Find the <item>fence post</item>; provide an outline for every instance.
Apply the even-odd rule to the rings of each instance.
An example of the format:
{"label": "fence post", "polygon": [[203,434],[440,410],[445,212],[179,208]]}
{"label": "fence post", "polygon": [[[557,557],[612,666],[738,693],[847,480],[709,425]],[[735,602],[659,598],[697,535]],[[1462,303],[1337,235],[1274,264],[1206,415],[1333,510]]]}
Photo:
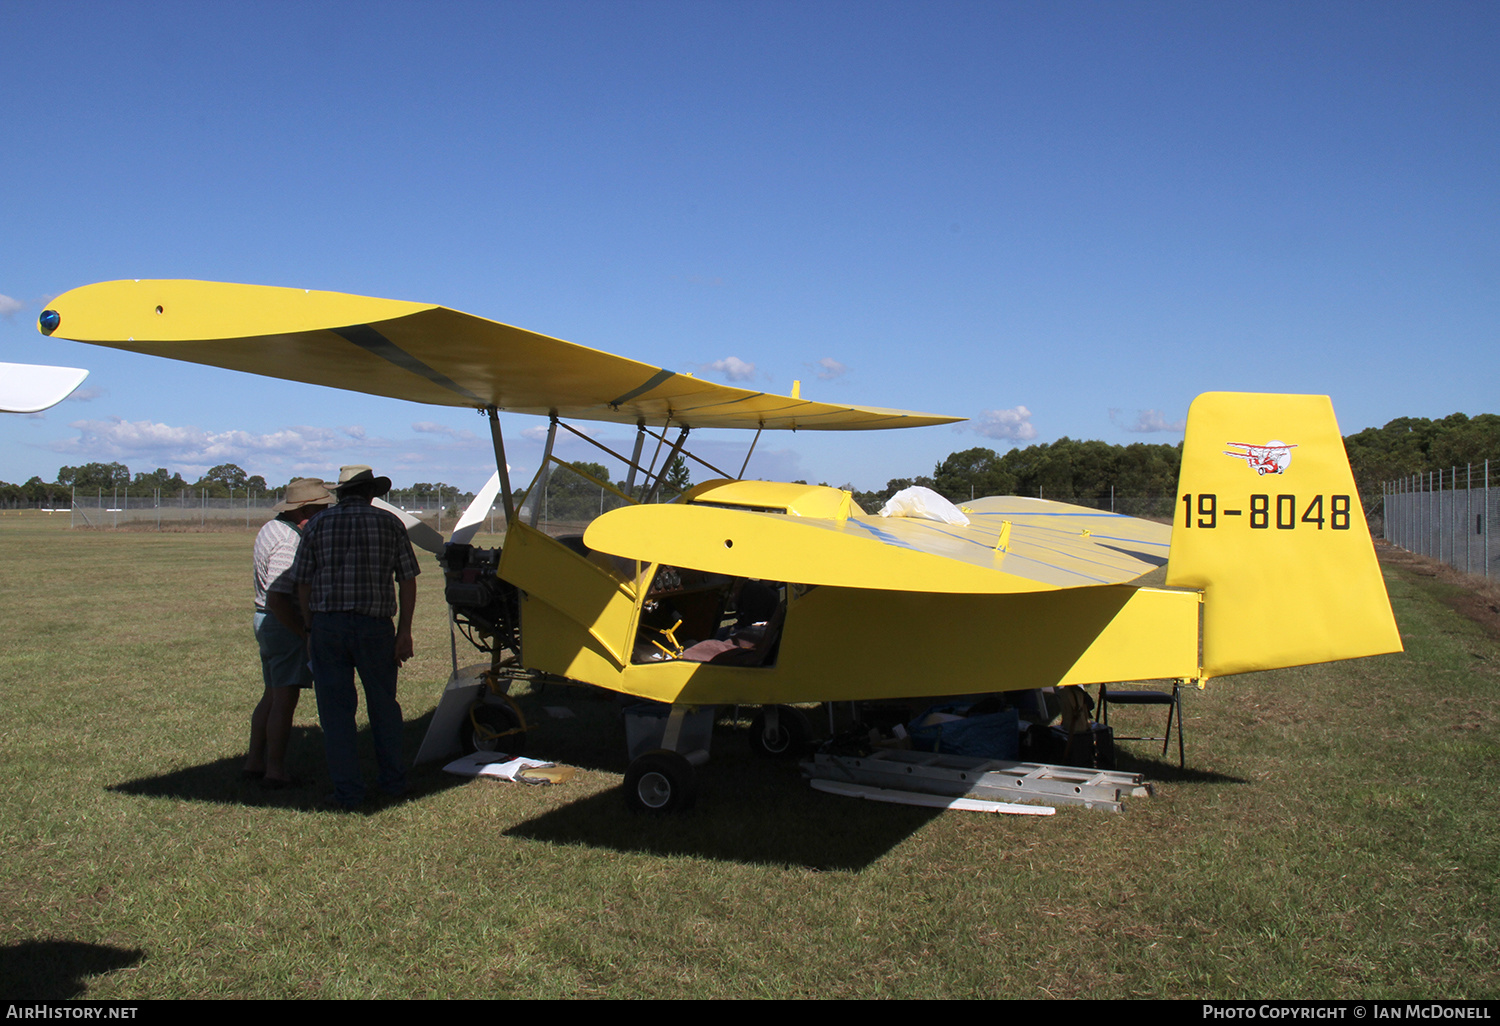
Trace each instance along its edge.
{"label": "fence post", "polygon": [[1442,498],[1443,486],[1443,473],[1440,468],[1437,472],[1437,484],[1435,494],[1435,515],[1436,557],[1438,561],[1443,562],[1443,502]]}
{"label": "fence post", "polygon": [[1426,550],[1423,554],[1432,557],[1432,534],[1435,523],[1435,515],[1432,503],[1435,493],[1433,489],[1433,472],[1429,471],[1427,477],[1428,512],[1427,519],[1428,528],[1425,542]]}
{"label": "fence post", "polygon": [[[1400,480],[1398,479],[1390,483],[1390,485],[1395,505],[1399,508],[1401,503],[1400,486]],[[1399,544],[1399,539],[1401,528],[1400,523],[1398,520],[1393,528],[1388,529],[1388,536],[1393,543]]]}

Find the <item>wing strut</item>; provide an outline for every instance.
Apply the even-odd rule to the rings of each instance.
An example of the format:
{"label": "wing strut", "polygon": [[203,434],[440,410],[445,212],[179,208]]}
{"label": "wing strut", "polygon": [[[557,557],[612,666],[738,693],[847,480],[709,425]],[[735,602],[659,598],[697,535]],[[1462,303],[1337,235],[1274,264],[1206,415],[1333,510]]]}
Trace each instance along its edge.
{"label": "wing strut", "polygon": [[483,409],[489,421],[497,469],[500,479],[503,506],[506,525],[510,524],[514,516],[513,503],[502,435],[497,413],[497,408],[491,404]]}
{"label": "wing strut", "polygon": [[764,427],[759,427],[756,432],[736,480],[743,480],[744,474]]}
{"label": "wing strut", "polygon": [[558,426],[597,448],[623,463],[627,462],[626,458],[602,443],[564,421],[558,420]]}
{"label": "wing strut", "polygon": [[643,501],[648,504],[654,501],[669,470],[673,461],[681,451],[684,443],[690,431],[689,427],[683,426],[677,439],[659,469],[647,495]]}
{"label": "wing strut", "polygon": [[[680,453],[684,458],[692,460],[711,471],[719,477],[727,479],[731,476],[723,470],[709,463],[701,457],[690,451],[683,449]],[[646,431],[664,443],[665,439],[664,434],[659,435],[647,427]],[[668,462],[673,458],[669,455]],[[681,440],[677,445],[681,447]]]}
{"label": "wing strut", "polygon": [[547,488],[551,470],[550,464],[559,420],[554,414],[550,419],[547,437],[542,458],[541,470],[536,480],[534,490],[537,494],[530,496],[532,507],[530,526],[536,528],[542,507],[545,502]]}
{"label": "wing strut", "polygon": [[[665,440],[665,434],[659,434],[644,427],[643,421],[640,429],[649,433],[656,438],[657,442],[650,464],[643,468],[643,476],[641,502],[649,501],[648,496],[649,485],[656,463],[656,459]],[[664,432],[670,424],[670,419],[664,426]]]}
{"label": "wing strut", "polygon": [[630,461],[624,492],[627,497],[631,495],[638,467],[644,440],[646,436],[644,422],[638,422],[636,439],[632,457]]}

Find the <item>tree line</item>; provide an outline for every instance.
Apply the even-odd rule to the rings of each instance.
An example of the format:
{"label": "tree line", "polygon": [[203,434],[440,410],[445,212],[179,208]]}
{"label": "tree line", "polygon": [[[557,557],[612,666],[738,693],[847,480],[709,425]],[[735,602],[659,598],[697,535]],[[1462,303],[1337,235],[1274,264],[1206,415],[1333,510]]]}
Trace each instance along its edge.
{"label": "tree line", "polygon": [[989,448],[977,447],[953,453],[935,465],[932,475],[888,480],[885,488],[867,492],[854,490],[854,499],[869,512],[877,511],[896,491],[915,485],[927,486],[957,504],[986,495],[1025,495],[1109,508],[1112,501],[1119,511],[1148,515],[1156,504],[1170,512],[1181,459],[1181,445],[1136,443],[1127,446],[1062,437],[1058,441],[1010,449],[1002,455]]}
{"label": "tree line", "polygon": [[161,468],[132,475],[126,464],[94,462],[78,466],[61,466],[54,482],[44,482],[36,475],[23,484],[0,483],[0,500],[11,502],[63,502],[76,491],[80,494],[101,494],[124,497],[179,497],[204,494],[211,498],[230,498],[231,492],[268,491],[269,487],[262,476],[249,474],[237,465],[225,464],[214,467],[195,481],[189,482],[179,474]]}
{"label": "tree line", "polygon": [[1365,508],[1369,512],[1379,508],[1383,484],[1400,479],[1438,473],[1475,466],[1475,487],[1482,485],[1482,467],[1486,459],[1491,461],[1492,482],[1500,486],[1500,414],[1481,414],[1471,418],[1460,412],[1438,420],[1419,418],[1398,418],[1379,428],[1369,428],[1345,437],[1345,444]]}

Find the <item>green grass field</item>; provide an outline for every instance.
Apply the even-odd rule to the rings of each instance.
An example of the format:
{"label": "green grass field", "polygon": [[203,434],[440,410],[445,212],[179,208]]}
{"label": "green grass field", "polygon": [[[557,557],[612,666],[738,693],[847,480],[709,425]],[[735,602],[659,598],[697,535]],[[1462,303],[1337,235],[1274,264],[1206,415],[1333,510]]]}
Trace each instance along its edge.
{"label": "green grass field", "polygon": [[[69,532],[64,518],[0,516],[0,754],[0,996],[13,998],[342,997],[1491,997],[1500,996],[1500,801],[1493,782],[1500,767],[1500,642],[1444,605],[1446,583],[1397,567],[1386,570],[1407,654],[1216,681],[1187,697],[1187,771],[1136,742],[1126,763],[1157,781],[1157,795],[1117,815],[1062,807],[1054,817],[998,817],[874,805],[811,792],[793,766],[760,764],[731,731],[718,735],[697,811],[677,821],[639,820],[623,810],[624,742],[607,699],[559,688],[544,701],[574,707],[577,719],[543,721],[532,750],[581,767],[572,783],[549,788],[462,781],[423,767],[410,799],[349,816],[315,808],[327,789],[312,696],[299,709],[291,767],[310,787],[270,794],[237,778],[260,677],[251,630],[250,533]],[[409,751],[415,753],[448,671],[448,636],[433,564],[424,556],[415,659],[401,675]],[[919,653],[891,652],[903,672],[920,672]]]}

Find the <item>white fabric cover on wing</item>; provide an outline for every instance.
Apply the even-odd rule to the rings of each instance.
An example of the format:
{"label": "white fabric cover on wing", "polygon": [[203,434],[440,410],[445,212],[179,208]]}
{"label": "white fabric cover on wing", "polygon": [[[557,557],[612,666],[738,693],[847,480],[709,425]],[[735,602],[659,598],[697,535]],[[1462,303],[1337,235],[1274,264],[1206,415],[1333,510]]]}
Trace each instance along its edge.
{"label": "white fabric cover on wing", "polygon": [[931,489],[921,486],[913,486],[899,491],[888,500],[878,513],[883,517],[906,517],[924,519],[952,525],[969,526],[970,520],[952,503]]}

